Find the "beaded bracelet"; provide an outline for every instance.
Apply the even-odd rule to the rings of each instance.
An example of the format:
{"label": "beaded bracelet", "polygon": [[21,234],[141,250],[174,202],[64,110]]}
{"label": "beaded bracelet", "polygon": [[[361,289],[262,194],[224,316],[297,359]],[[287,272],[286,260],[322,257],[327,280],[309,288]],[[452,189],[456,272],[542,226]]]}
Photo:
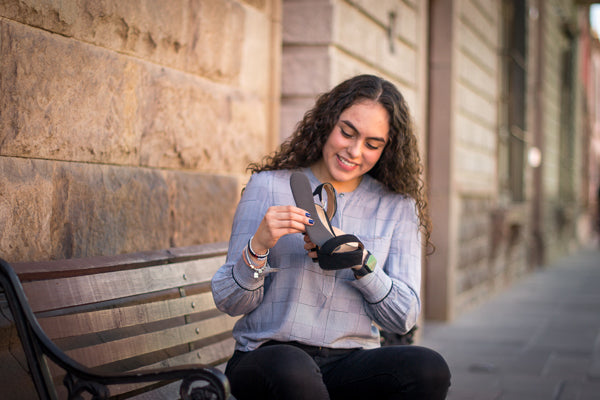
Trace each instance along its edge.
{"label": "beaded bracelet", "polygon": [[261,274],[266,270],[267,266],[267,262],[266,262],[261,266],[254,263],[251,258],[248,252],[249,251],[247,247],[243,249],[243,259],[247,266],[254,271],[253,275],[255,279],[258,279]]}
{"label": "beaded bracelet", "polygon": [[252,249],[251,242],[253,238],[253,236],[251,236],[248,242],[248,243],[247,247],[250,254],[251,255],[260,261],[266,259],[269,254],[269,249],[266,250],[268,251],[264,254],[258,254]]}

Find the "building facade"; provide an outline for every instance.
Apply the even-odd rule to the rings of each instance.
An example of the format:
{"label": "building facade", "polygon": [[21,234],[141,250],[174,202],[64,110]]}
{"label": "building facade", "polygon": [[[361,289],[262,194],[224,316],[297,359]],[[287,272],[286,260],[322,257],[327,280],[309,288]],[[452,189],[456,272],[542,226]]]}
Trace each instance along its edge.
{"label": "building facade", "polygon": [[113,254],[227,240],[239,193],[247,178],[246,165],[274,150],[288,135],[317,96],[345,78],[360,73],[378,74],[395,83],[406,97],[412,111],[425,164],[436,251],[424,261],[423,302],[426,319],[449,319],[533,269],[566,254],[591,239],[598,174],[597,126],[588,122],[599,101],[586,88],[596,78],[582,74],[592,58],[582,53],[582,39],[590,36],[586,2],[567,0],[265,0],[92,1],[60,2],[25,0],[0,3],[0,223],[0,256],[13,262]]}

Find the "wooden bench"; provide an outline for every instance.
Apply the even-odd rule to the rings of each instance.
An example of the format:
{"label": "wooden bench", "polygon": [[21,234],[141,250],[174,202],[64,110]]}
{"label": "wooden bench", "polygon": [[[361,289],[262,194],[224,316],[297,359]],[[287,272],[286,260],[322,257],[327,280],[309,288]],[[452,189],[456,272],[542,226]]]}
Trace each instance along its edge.
{"label": "wooden bench", "polygon": [[16,263],[11,266],[2,259],[0,279],[27,358],[30,372],[40,399],[71,398],[86,392],[98,398],[162,398],[231,399],[228,381],[222,371],[224,364],[233,352],[234,344],[231,332],[236,319],[216,310],[210,289],[210,278],[225,261],[226,243],[212,244],[112,256],[42,262]]}

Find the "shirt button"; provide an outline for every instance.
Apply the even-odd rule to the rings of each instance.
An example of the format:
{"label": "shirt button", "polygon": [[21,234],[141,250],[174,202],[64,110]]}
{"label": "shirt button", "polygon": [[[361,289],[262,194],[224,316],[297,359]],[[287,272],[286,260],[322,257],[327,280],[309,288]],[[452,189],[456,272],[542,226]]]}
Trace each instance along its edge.
{"label": "shirt button", "polygon": [[340,197],[344,197],[345,194],[344,193],[340,193]]}

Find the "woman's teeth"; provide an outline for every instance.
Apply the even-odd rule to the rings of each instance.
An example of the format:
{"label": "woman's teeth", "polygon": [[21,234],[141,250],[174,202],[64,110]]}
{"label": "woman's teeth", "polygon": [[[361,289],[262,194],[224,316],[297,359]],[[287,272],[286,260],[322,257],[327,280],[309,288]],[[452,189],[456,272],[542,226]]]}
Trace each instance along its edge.
{"label": "woman's teeth", "polygon": [[352,163],[345,159],[339,156],[338,157],[338,158],[342,164],[347,166],[352,167],[356,166],[356,164],[354,163]]}

